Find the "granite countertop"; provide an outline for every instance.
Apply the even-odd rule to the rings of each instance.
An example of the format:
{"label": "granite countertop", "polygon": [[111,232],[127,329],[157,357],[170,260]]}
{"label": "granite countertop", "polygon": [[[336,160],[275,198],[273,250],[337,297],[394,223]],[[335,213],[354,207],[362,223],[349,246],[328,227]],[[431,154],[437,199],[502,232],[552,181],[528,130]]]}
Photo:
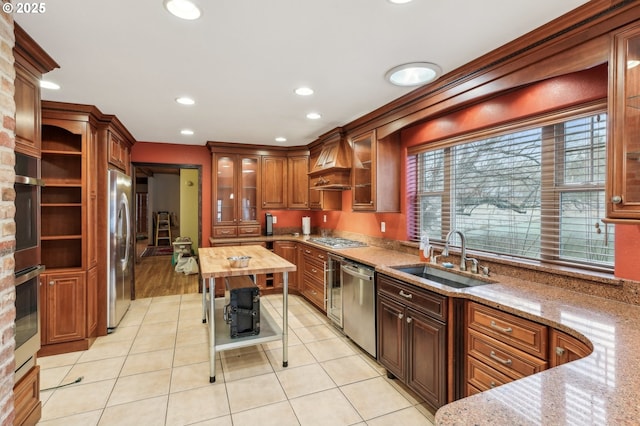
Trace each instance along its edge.
{"label": "granite countertop", "polygon": [[[440,408],[436,414],[436,425],[478,425],[623,424],[638,424],[640,417],[640,405],[637,401],[640,394],[640,349],[640,307],[635,305],[529,281],[510,276],[493,275],[489,278],[494,284],[458,289],[430,282],[396,270],[391,267],[421,263],[417,256],[373,246],[329,251],[375,267],[377,271],[441,294],[472,300],[561,330],[581,340],[593,348],[593,352],[586,357],[448,404]],[[294,238],[290,236],[282,239],[304,241],[307,237]]]}

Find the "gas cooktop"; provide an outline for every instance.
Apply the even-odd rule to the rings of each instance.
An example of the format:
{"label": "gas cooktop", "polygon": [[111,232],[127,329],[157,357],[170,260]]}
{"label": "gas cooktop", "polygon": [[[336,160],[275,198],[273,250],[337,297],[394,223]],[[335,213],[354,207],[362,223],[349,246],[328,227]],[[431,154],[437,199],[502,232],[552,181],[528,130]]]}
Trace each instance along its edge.
{"label": "gas cooktop", "polygon": [[336,249],[351,248],[364,247],[368,244],[358,241],[344,238],[336,237],[318,237],[316,238],[310,238],[309,241],[318,244],[331,248]]}

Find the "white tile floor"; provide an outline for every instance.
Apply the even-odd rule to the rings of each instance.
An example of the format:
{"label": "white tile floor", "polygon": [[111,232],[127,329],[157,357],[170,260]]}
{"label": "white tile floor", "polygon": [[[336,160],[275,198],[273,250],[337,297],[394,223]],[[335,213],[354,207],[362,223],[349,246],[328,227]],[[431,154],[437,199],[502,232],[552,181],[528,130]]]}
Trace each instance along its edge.
{"label": "white tile floor", "polygon": [[[40,425],[232,425],[405,425],[432,425],[433,417],[417,397],[386,377],[385,370],[333,327],[324,316],[298,297],[289,296],[289,366],[283,369],[281,341],[217,353],[216,383],[209,384],[208,343],[206,324],[202,324],[201,294],[190,294],[135,300],[116,332],[100,338],[86,351],[41,358],[41,390],[69,383],[82,376],[80,383],[40,392],[43,407]],[[261,309],[268,309],[275,318],[281,318],[282,296],[263,296]]]}

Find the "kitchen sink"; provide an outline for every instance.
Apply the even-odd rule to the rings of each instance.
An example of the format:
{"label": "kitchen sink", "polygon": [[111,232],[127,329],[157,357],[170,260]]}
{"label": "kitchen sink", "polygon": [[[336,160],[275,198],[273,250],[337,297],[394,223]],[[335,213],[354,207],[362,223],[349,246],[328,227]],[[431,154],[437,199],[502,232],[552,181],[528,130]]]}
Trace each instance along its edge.
{"label": "kitchen sink", "polygon": [[454,288],[466,288],[490,284],[492,283],[486,281],[448,271],[430,267],[423,265],[413,265],[411,266],[405,266],[393,267],[393,269],[421,278]]}

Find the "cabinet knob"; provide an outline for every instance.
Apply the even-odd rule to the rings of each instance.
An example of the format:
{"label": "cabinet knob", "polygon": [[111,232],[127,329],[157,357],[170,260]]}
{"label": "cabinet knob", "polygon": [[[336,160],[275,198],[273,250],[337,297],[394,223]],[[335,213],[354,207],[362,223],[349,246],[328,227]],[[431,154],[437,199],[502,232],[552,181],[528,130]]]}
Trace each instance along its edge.
{"label": "cabinet knob", "polygon": [[400,319],[400,320],[404,317],[403,313],[399,313],[398,315],[398,319]]}
{"label": "cabinet knob", "polygon": [[563,356],[565,353],[565,349],[561,347],[557,347],[556,346],[555,351],[558,356]]}
{"label": "cabinet knob", "polygon": [[55,285],[55,280],[51,280],[50,282],[49,280],[49,285],[51,286]]}
{"label": "cabinet knob", "polygon": [[411,317],[407,317],[407,323],[411,323],[412,322],[412,318]]}
{"label": "cabinet knob", "polygon": [[611,202],[614,204],[620,204],[622,201],[622,197],[618,195],[616,195],[611,197]]}

